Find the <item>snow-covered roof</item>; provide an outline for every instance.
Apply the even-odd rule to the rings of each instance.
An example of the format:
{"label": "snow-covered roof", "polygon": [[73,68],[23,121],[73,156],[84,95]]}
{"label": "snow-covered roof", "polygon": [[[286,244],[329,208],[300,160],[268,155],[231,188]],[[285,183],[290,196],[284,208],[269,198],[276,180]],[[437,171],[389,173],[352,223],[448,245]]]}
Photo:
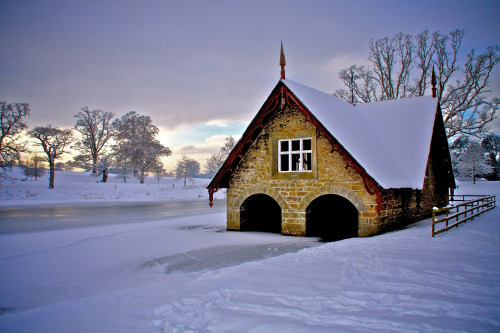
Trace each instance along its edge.
{"label": "snow-covered roof", "polygon": [[361,104],[354,106],[333,96],[288,79],[282,81],[304,105],[330,133],[352,156],[366,171],[377,182],[384,188],[405,188],[422,189],[438,103],[438,99],[428,96]]}

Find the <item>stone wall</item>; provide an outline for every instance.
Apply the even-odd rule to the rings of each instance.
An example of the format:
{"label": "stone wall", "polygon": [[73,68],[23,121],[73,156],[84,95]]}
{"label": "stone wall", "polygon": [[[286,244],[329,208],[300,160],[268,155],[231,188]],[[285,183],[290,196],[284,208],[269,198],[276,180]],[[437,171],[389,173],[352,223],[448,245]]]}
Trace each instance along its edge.
{"label": "stone wall", "polygon": [[449,202],[448,176],[446,166],[442,161],[444,155],[446,163],[446,154],[443,155],[442,143],[438,145],[436,137],[441,134],[435,134],[432,139],[430,152],[427,164],[426,173],[422,190],[416,190],[407,188],[401,189],[393,189],[383,190],[383,201],[382,209],[379,216],[379,231],[382,232],[396,229],[432,216],[432,207],[445,207]]}
{"label": "stone wall", "polygon": [[[282,212],[282,234],[304,236],[306,232],[306,209],[315,198],[327,194],[339,195],[350,201],[358,209],[358,236],[368,236],[403,226],[428,216],[435,202],[447,203],[447,194],[433,184],[435,175],[432,168],[432,158],[429,162],[428,173],[423,190],[401,189],[382,190],[382,207],[377,211],[377,196],[366,191],[362,177],[353,168],[347,168],[342,156],[336,152],[332,152],[332,146],[327,139],[317,136],[316,128],[297,110],[286,108],[285,110],[277,112],[273,119],[267,124],[233,173],[227,193],[227,230],[240,230],[240,208],[245,199],[254,194],[262,193],[271,197],[280,205]],[[313,171],[308,172],[278,173],[277,159],[279,139],[312,138]],[[332,214],[335,214],[335,207],[332,207]]]}
{"label": "stone wall", "polygon": [[383,191],[383,205],[379,220],[380,221],[379,228],[380,232],[388,231],[403,227],[411,223],[422,219],[428,216],[431,212],[430,208],[423,205],[422,199],[422,191],[406,188],[402,189],[391,189]]}
{"label": "stone wall", "polygon": [[[365,190],[362,178],[351,168],[346,169],[344,160],[337,152],[331,153],[331,144],[323,137],[316,138],[316,128],[310,122],[306,122],[301,112],[288,108],[283,111],[279,111],[262,131],[260,136],[253,144],[233,174],[227,194],[228,200],[228,230],[240,230],[240,207],[244,200],[253,194],[262,193],[268,195],[278,202],[282,210],[282,234],[305,236],[306,230],[306,208],[314,198],[326,194],[334,194],[342,196],[351,202],[359,210],[358,235],[363,236],[373,235],[378,232],[378,221],[376,207],[376,195],[371,195]],[[295,138],[312,138],[313,171],[307,172],[278,173],[277,160],[278,141],[282,139],[292,139]]]}

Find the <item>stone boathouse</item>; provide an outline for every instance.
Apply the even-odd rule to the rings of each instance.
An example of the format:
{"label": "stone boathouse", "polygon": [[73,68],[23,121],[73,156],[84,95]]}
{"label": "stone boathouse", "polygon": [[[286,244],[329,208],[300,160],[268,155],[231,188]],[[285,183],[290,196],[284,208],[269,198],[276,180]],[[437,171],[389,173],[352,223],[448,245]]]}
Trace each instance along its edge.
{"label": "stone boathouse", "polygon": [[227,229],[267,231],[299,236],[319,236],[326,240],[333,240],[361,236],[369,236],[397,228],[430,216],[432,207],[448,205],[449,190],[456,188],[442,115],[438,98],[427,96],[354,105],[322,92],[285,78],[283,49],[280,60],[281,78],[209,185],[210,206],[213,202],[213,193],[222,188],[227,188]]}

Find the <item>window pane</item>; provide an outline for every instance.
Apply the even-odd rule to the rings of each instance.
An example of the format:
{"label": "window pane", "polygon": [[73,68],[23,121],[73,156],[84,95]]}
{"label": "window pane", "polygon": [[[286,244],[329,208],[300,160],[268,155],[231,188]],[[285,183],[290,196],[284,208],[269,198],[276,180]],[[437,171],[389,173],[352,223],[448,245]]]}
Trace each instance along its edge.
{"label": "window pane", "polygon": [[303,142],[303,150],[311,150],[311,139],[304,139]]}
{"label": "window pane", "polygon": [[287,141],[280,141],[280,149],[281,147],[280,151],[283,152],[289,151],[289,142]]}
{"label": "window pane", "polygon": [[300,154],[292,154],[292,171],[299,171],[300,165]]}
{"label": "window pane", "polygon": [[292,140],[292,151],[299,151],[300,149],[300,140]]}
{"label": "window pane", "polygon": [[285,155],[280,155],[281,168],[280,171],[289,171],[289,155],[287,154]]}
{"label": "window pane", "polygon": [[312,161],[312,154],[310,153],[304,153],[303,156],[303,169],[304,171],[308,171],[312,170],[311,159]]}

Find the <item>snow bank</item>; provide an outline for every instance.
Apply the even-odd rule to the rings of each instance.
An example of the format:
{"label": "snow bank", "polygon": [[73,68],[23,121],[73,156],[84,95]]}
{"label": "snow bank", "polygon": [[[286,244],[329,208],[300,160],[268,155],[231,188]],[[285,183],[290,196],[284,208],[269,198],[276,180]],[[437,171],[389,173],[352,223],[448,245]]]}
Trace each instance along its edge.
{"label": "snow bank", "polygon": [[[159,183],[155,177],[147,177],[144,184],[139,184],[139,180],[135,178],[128,178],[126,183],[115,175],[110,175],[106,183],[100,183],[101,176],[96,177],[87,172],[56,171],[55,189],[48,189],[48,174],[36,181],[30,179],[23,182],[23,176],[18,168],[13,168],[13,172],[7,171],[7,177],[0,185],[0,205],[36,204],[60,202],[103,201],[144,201],[186,199],[193,199],[208,200],[208,192],[206,188],[211,179],[198,179],[188,180],[184,188],[184,179],[179,179],[168,177],[162,178]],[[225,198],[225,190],[221,190],[214,195],[216,200]]]}

